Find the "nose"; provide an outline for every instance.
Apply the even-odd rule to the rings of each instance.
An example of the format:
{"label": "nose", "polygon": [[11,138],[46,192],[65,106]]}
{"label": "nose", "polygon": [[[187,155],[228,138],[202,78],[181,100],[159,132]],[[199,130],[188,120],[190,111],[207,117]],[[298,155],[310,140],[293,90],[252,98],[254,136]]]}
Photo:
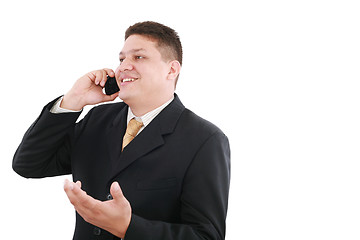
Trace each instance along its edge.
{"label": "nose", "polygon": [[118,67],[117,67],[115,71],[115,75],[116,79],[120,79],[120,74],[121,72],[130,71],[134,70],[134,66],[132,62],[131,63],[131,59],[125,58],[124,58]]}
{"label": "nose", "polygon": [[130,71],[133,70],[134,67],[133,66],[132,62],[129,60],[131,59],[125,58],[120,64],[118,68],[120,72],[126,71],[126,70]]}

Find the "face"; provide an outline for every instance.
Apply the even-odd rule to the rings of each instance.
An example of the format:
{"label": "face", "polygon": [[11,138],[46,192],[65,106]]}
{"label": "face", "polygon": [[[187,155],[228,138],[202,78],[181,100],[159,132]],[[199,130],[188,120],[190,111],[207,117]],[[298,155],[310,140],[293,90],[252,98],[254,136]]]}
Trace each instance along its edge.
{"label": "face", "polygon": [[127,38],[119,56],[120,64],[115,73],[118,84],[120,87],[119,97],[130,106],[133,104],[149,104],[157,102],[161,97],[174,91],[174,82],[170,73],[172,72],[172,63],[163,59],[157,47],[157,43],[149,38],[139,35],[132,35]]}

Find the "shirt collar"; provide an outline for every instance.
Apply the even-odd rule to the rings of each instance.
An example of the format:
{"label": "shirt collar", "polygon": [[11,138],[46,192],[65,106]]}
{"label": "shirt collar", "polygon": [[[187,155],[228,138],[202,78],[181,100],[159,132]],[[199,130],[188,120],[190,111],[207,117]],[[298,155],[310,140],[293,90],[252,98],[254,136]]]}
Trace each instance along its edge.
{"label": "shirt collar", "polygon": [[161,111],[168,105],[169,105],[174,98],[174,95],[172,98],[159,107],[147,113],[142,116],[138,117],[134,115],[130,107],[129,108],[127,118],[127,125],[131,119],[134,118],[138,121],[142,122],[145,125],[142,127],[146,127]]}

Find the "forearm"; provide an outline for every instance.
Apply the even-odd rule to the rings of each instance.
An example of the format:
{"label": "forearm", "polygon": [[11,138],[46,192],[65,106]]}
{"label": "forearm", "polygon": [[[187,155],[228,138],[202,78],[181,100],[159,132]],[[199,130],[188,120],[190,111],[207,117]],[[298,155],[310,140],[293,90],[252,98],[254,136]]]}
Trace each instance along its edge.
{"label": "forearm", "polygon": [[157,221],[151,221],[138,216],[133,214],[131,220],[129,227],[126,232],[124,240],[148,239],[167,240],[182,240],[186,239],[197,240],[214,240],[218,240],[223,239],[216,232],[216,231],[211,224],[207,224],[199,223],[191,225],[189,224],[179,224]]}
{"label": "forearm", "polygon": [[66,139],[68,130],[73,127],[80,113],[76,113],[54,114],[50,112],[50,108],[54,105],[56,99],[44,107],[40,115],[27,131],[24,136],[14,156],[13,163],[13,170],[22,176],[35,178],[65,174],[70,173],[70,163],[68,160],[68,156],[69,143]]}

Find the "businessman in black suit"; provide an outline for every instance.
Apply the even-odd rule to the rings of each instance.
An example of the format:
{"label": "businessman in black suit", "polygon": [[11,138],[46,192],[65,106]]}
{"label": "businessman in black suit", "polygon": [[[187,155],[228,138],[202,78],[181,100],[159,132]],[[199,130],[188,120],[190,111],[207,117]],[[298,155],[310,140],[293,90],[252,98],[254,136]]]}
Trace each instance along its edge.
{"label": "businessman in black suit", "polygon": [[[120,54],[120,65],[116,70],[104,69],[90,72],[79,79],[68,93],[46,105],[40,115],[27,131],[15,154],[13,161],[13,169],[22,176],[32,178],[72,174],[74,182],[66,181],[63,188],[76,210],[76,225],[73,239],[79,240],[90,239],[124,239],[129,240],[152,239],[156,240],[195,239],[224,239],[230,177],[230,150],[227,138],[220,129],[184,107],[178,96],[174,93],[182,62],[182,50],[179,37],[174,30],[161,24],[153,22],[142,22],[129,27],[125,34],[125,42]],[[115,77],[121,91],[108,97],[102,91],[108,76]],[[111,101],[119,96],[124,102],[99,105],[93,108],[89,112],[80,122],[75,123],[84,106]]]}

